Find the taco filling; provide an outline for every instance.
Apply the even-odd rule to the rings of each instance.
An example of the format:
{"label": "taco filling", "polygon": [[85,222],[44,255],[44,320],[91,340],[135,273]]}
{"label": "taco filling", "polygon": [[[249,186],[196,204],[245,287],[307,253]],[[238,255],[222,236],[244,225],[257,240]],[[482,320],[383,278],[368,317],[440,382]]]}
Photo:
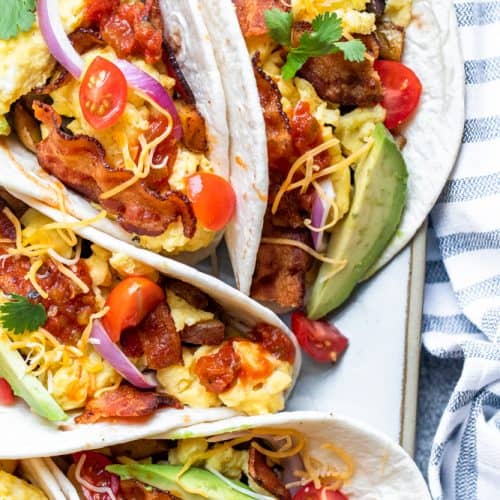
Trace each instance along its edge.
{"label": "taco filling", "polygon": [[[174,440],[159,440],[139,441],[95,451],[77,453],[72,456],[58,457],[54,459],[75,486],[81,498],[91,498],[99,492],[108,500],[121,499],[210,499],[214,500],[229,499],[288,500],[323,499],[345,500],[349,497],[341,492],[345,484],[349,482],[355,473],[355,466],[349,454],[333,443],[325,442],[322,446],[322,460],[315,456],[315,450],[309,449],[306,435],[294,429],[270,427],[232,433],[216,436]],[[325,462],[325,451],[328,457]]]}
{"label": "taco filling", "polygon": [[0,460],[0,498],[6,499],[23,500],[47,500],[48,498],[43,491],[36,486],[32,484],[30,480],[26,477],[26,472],[22,467],[22,463],[17,461]]}
{"label": "taco filling", "polygon": [[147,417],[162,407],[181,408],[185,405],[197,408],[224,406],[250,414],[276,412],[284,407],[284,392],[291,386],[295,349],[289,337],[277,327],[262,323],[248,328],[233,318],[208,296],[189,284],[160,275],[155,269],[122,253],[112,253],[94,243],[77,238],[69,224],[56,223],[31,208],[16,215],[3,201],[0,215],[0,374],[36,413],[50,420],[65,420],[67,411],[84,410],[75,420],[80,423],[89,423],[108,418]]}
{"label": "taco filling", "polygon": [[[128,1],[73,0],[69,1],[41,0],[37,4],[38,21],[11,37],[0,32],[0,52],[5,52],[4,65],[14,69],[4,73],[13,77],[7,88],[0,89],[0,115],[4,124],[1,134],[6,135],[12,128],[26,147],[35,153],[41,167],[64,184],[107,212],[107,216],[117,221],[142,247],[170,254],[195,251],[209,246],[231,218],[235,207],[234,192],[223,176],[224,166],[210,161],[211,143],[217,139],[198,110],[195,97],[178,64],[173,48],[164,39],[165,28],[158,0]],[[207,203],[216,193],[221,203]],[[66,210],[61,200],[59,210]]]}
{"label": "taco filling", "polygon": [[421,87],[417,77],[401,62],[405,28],[411,20],[411,0],[313,2],[302,0],[233,0],[241,29],[251,57],[266,128],[269,172],[269,196],[262,237],[251,289],[252,296],[281,310],[301,307],[304,303],[307,283],[313,287],[307,302],[310,317],[319,318],[343,302],[376,261],[395,233],[403,210],[406,196],[406,166],[389,130],[393,131],[401,145],[405,141],[398,133],[399,126],[410,118],[418,103]]}

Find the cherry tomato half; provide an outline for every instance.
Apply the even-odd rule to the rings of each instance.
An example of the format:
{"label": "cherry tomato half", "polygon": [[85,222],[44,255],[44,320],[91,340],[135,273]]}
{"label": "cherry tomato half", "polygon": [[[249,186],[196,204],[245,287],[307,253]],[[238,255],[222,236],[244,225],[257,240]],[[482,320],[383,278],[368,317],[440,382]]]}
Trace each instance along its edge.
{"label": "cherry tomato half", "polygon": [[236,198],[235,193],[231,185],[224,179],[217,175],[209,173],[197,173],[187,178],[187,193],[188,197],[192,203],[195,214],[197,218],[205,228],[215,231],[223,229],[232,217],[234,213],[236,205]]}
{"label": "cherry tomato half", "polygon": [[298,492],[294,495],[293,500],[349,500],[348,497],[339,491],[335,491],[329,490],[325,487],[318,489],[315,488],[313,483],[311,482],[302,487]]}
{"label": "cherry tomato half", "polygon": [[384,93],[382,105],[386,110],[387,114],[385,124],[389,129],[393,129],[410,118],[418,105],[422,91],[422,86],[420,80],[412,70],[400,62],[387,60],[375,60],[374,67],[380,76]]}
{"label": "cherry tomato half", "polygon": [[125,329],[139,324],[145,317],[149,313],[161,302],[165,299],[164,292],[161,287],[154,282],[146,278],[138,276],[133,276],[125,279],[116,286],[111,292],[106,300],[106,304],[110,309],[102,320],[103,325],[112,341],[117,342],[120,338],[121,332]]}
{"label": "cherry tomato half", "polygon": [[89,124],[96,129],[103,129],[114,125],[120,118],[124,112],[127,100],[128,86],[125,77],[120,69],[112,62],[98,55],[92,62],[88,68],[83,78],[80,88],[79,96],[82,113]]}
{"label": "cherry tomato half", "polygon": [[13,404],[14,404],[15,399],[14,398],[13,392],[9,384],[5,379],[1,378],[0,379],[0,406],[9,406]]}
{"label": "cherry tomato half", "polygon": [[[120,484],[119,477],[105,470],[106,466],[113,464],[107,456],[100,453],[89,451],[90,452],[75,453],[72,458],[77,465],[84,455],[83,463],[80,474],[85,481],[97,487],[103,487],[110,488],[115,496],[118,494]],[[84,496],[86,500],[111,500],[112,497],[107,493],[99,493],[91,491],[83,485],[80,485]]]}
{"label": "cherry tomato half", "polygon": [[302,312],[293,312],[291,319],[292,330],[296,336],[299,343],[304,351],[317,361],[322,362],[335,362],[348,346],[348,339],[336,328],[325,321],[321,320],[310,320]]}

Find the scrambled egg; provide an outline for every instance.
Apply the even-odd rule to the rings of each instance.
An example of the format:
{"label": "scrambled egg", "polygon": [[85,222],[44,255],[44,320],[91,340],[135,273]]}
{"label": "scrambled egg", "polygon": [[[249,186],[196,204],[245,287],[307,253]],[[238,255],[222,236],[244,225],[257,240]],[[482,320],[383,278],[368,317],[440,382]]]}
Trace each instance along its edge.
{"label": "scrambled egg", "polygon": [[325,0],[321,1],[313,0],[292,0],[292,11],[296,20],[312,21],[317,15],[330,12],[336,12],[342,19],[344,32],[348,33],[363,34],[368,34],[375,30],[375,15],[372,13],[365,12],[367,0]]}
{"label": "scrambled egg", "polygon": [[6,118],[5,117],[0,115],[0,136],[5,135],[3,136],[7,136],[11,133],[11,129],[9,124]]}
{"label": "scrambled egg", "polygon": [[51,376],[47,378],[47,384],[49,392],[64,410],[70,410],[83,407],[90,398],[98,396],[102,389],[113,388],[119,385],[121,381],[121,377],[108,362],[103,359],[96,351],[92,350],[80,358],[72,358],[67,364],[63,364],[58,368],[51,370]]}
{"label": "scrambled egg", "polygon": [[239,377],[235,385],[223,393],[219,394],[219,398],[225,406],[253,415],[278,412],[284,408],[284,391],[292,384],[292,366],[288,363],[278,360],[263,350],[259,345],[245,341],[235,341],[233,345],[240,358],[243,369],[256,370],[264,363],[272,363],[274,372],[270,375],[263,377],[250,377],[246,380]]}
{"label": "scrambled egg", "polygon": [[47,500],[46,495],[39,489],[23,480],[0,469],[0,499],[19,500]]}
{"label": "scrambled egg", "polygon": [[350,153],[354,152],[364,145],[367,138],[371,136],[373,132],[376,123],[385,121],[386,111],[382,106],[377,105],[370,108],[358,108],[340,117],[338,127],[336,132],[344,148]]}
{"label": "scrambled egg", "polygon": [[234,386],[227,391],[218,395],[210,392],[203,386],[194,371],[195,362],[201,357],[215,353],[220,347],[204,346],[196,349],[188,348],[183,348],[183,365],[170,366],[157,372],[157,378],[168,393],[176,397],[184,404],[191,406],[205,408],[214,407],[223,405],[253,415],[278,412],[284,408],[284,398],[283,393],[292,383],[292,366],[288,363],[279,361],[256,344],[246,341],[235,341],[233,345],[241,360],[243,369],[252,372],[258,372],[263,364],[270,363],[273,371],[270,375],[266,373],[261,376],[239,378]]}
{"label": "scrambled egg", "polygon": [[[9,111],[11,104],[24,95],[30,92],[34,87],[43,85],[49,78],[55,66],[55,62],[51,55],[38,27],[38,21],[29,32],[20,32],[15,38],[8,40],[0,40],[0,115],[4,115]],[[73,31],[82,21],[85,0],[59,0],[59,10],[63,25],[67,32]]]}
{"label": "scrambled egg", "polygon": [[[211,454],[210,457],[204,460],[199,460],[192,465],[196,467],[207,466],[216,470],[230,479],[237,480],[241,479],[242,471],[246,470],[248,466],[248,451],[244,450],[236,450],[233,448],[226,448]],[[176,448],[169,450],[168,459],[169,463],[173,465],[183,465],[189,461],[193,456],[206,452],[208,449],[208,441],[204,438],[187,439],[179,440]]]}
{"label": "scrambled egg", "polygon": [[194,307],[186,301],[168,289],[166,294],[167,298],[167,302],[170,308],[172,317],[177,331],[182,331],[185,326],[191,326],[197,323],[214,319],[214,314]]}
{"label": "scrambled egg", "polygon": [[24,228],[22,231],[22,240],[24,246],[31,245],[42,245],[48,248],[51,248],[64,258],[70,258],[74,252],[74,247],[68,244],[61,236],[61,232],[55,230],[49,230],[44,227],[51,223],[52,225],[53,221],[39,212],[33,209],[28,209],[23,215],[20,220]]}
{"label": "scrambled egg", "polygon": [[130,276],[143,276],[155,282],[159,279],[159,272],[151,266],[135,260],[125,254],[120,252],[117,252],[112,254],[109,260],[110,266],[123,278]]}
{"label": "scrambled egg", "polygon": [[91,256],[86,259],[85,260],[95,290],[101,287],[110,287],[113,279],[109,263],[112,253],[95,244],[91,244],[91,248],[92,252]]}
{"label": "scrambled egg", "polygon": [[[171,394],[180,400],[183,404],[199,408],[208,408],[221,406],[220,401],[216,394],[209,392],[202,384],[194,372],[194,364],[196,360],[194,354],[195,349],[187,348],[183,348],[183,365],[174,365],[157,371],[157,378],[167,393]],[[202,350],[203,348],[197,349]]]}
{"label": "scrambled egg", "polygon": [[384,15],[385,18],[393,23],[402,27],[407,27],[411,20],[412,0],[387,0]]}

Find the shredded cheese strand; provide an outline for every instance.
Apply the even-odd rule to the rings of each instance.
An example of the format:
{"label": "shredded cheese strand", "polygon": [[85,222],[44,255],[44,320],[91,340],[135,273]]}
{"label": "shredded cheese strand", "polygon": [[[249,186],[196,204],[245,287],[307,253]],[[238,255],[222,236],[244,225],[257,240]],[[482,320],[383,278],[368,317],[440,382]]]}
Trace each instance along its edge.
{"label": "shredded cheese strand", "polygon": [[39,295],[44,299],[48,299],[48,294],[41,286],[38,282],[36,274],[43,264],[43,259],[36,259],[31,265],[30,269],[25,277],[25,278],[29,280]]}
{"label": "shredded cheese strand", "polygon": [[109,311],[109,306],[105,306],[101,311],[94,313],[90,316],[89,321],[78,342],[78,347],[82,350],[89,342],[90,334],[92,330],[94,320],[99,319],[105,316]]}
{"label": "shredded cheese strand", "polygon": [[57,262],[54,262],[59,271],[73,281],[81,290],[84,294],[88,293],[90,290],[87,284],[85,283],[72,271],[59,262],[55,261]]}

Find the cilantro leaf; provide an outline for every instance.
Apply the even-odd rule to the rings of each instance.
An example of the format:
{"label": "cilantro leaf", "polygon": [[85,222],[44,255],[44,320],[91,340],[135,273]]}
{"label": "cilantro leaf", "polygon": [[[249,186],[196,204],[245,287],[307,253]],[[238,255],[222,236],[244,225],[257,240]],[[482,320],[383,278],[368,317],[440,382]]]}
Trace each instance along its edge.
{"label": "cilantro leaf", "polygon": [[29,31],[33,25],[36,19],[35,8],[36,10],[36,0],[2,0],[2,12],[0,16],[0,39],[8,40],[17,36],[19,32]]}
{"label": "cilantro leaf", "polygon": [[357,39],[347,41],[343,42],[336,42],[335,45],[339,50],[343,52],[345,60],[353,62],[362,62],[365,57],[366,48],[364,44],[361,40]]}
{"label": "cilantro leaf", "polygon": [[290,12],[284,12],[279,9],[273,8],[275,9],[266,10],[264,13],[265,20],[268,31],[271,38],[281,45],[288,46],[291,44],[291,37],[293,22],[293,14]]}
{"label": "cilantro leaf", "polygon": [[46,310],[42,304],[33,304],[23,296],[15,294],[9,296],[11,301],[0,304],[0,324],[6,329],[16,334],[35,331],[45,323],[47,319]]}
{"label": "cilantro leaf", "polygon": [[342,52],[345,60],[352,62],[362,62],[365,56],[366,48],[363,42],[358,39],[346,41],[339,41],[343,35],[342,20],[336,13],[327,13],[316,16],[311,25],[311,30],[302,33],[297,47],[291,47],[291,41],[293,26],[293,15],[276,9],[271,9],[264,12],[268,32],[272,39],[281,45],[290,48],[286,62],[282,69],[282,77],[286,80],[293,78],[309,58],[323,56]]}

